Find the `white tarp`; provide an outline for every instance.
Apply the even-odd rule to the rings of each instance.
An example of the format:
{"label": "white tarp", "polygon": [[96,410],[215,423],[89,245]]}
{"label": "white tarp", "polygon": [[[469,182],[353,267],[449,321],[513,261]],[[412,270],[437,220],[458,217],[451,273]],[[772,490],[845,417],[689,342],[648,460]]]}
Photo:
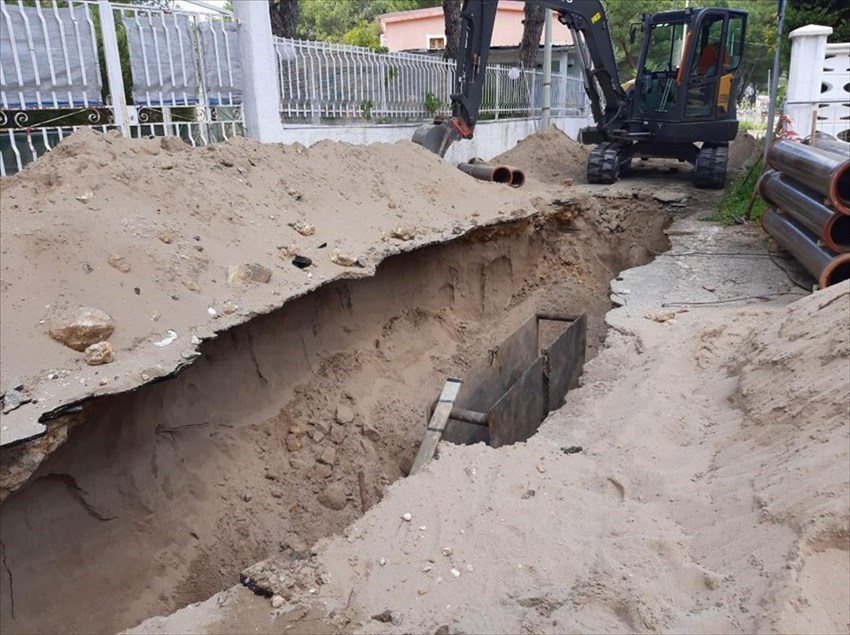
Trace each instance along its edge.
{"label": "white tarp", "polygon": [[132,96],[134,105],[152,107],[189,105],[198,103],[199,88],[193,30],[187,15],[151,12],[147,15],[136,12],[132,15],[122,15],[122,22],[126,31],[133,85]]}
{"label": "white tarp", "polygon": [[72,5],[66,8],[30,6],[0,2],[0,108],[11,109],[98,106],[103,104],[101,75],[97,52],[94,26],[88,5]]}

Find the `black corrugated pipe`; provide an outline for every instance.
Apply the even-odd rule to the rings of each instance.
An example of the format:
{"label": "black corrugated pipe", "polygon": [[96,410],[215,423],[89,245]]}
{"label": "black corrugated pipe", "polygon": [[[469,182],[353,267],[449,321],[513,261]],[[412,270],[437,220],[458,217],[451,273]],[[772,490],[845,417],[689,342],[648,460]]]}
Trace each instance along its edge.
{"label": "black corrugated pipe", "polygon": [[788,176],[769,169],[761,178],[758,185],[759,192],[765,201],[791,216],[809,230],[834,252],[850,252],[850,216],[833,211],[824,205],[822,195],[796,182]]}
{"label": "black corrugated pipe", "polygon": [[817,245],[815,238],[802,226],[789,216],[780,213],[774,208],[769,208],[762,217],[762,228],[776,240],[778,244],[794,256],[817,280],[820,287],[825,288],[831,285],[850,279],[850,254],[834,255]]}
{"label": "black corrugated pipe", "polygon": [[850,159],[844,160],[831,153],[819,150],[803,144],[787,140],[778,140],[772,144],[767,153],[767,160],[770,167],[784,173],[828,198],[833,207],[842,213],[850,214]]}

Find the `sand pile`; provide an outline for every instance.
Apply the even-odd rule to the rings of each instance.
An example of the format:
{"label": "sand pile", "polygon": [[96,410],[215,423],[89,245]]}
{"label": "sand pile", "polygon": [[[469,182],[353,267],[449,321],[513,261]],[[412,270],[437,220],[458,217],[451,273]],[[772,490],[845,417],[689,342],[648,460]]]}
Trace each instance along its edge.
{"label": "sand pile", "polygon": [[730,143],[729,148],[728,167],[732,170],[741,170],[748,169],[759,157],[762,150],[761,142],[745,131],[739,131],[735,139]]}
{"label": "sand pile", "polygon": [[742,469],[752,469],[754,500],[765,522],[791,527],[797,535],[789,560],[792,580],[771,606],[772,624],[779,632],[846,632],[850,618],[846,601],[850,593],[847,575],[850,564],[850,486],[847,479],[850,450],[850,281],[819,292],[790,306],[780,317],[754,332],[745,342],[735,369],[740,381],[736,400],[744,412],[743,427],[721,454],[724,459],[737,462]]}
{"label": "sand pile", "polygon": [[489,163],[510,165],[523,169],[528,176],[548,184],[561,184],[566,179],[573,179],[578,182],[586,182],[586,164],[590,148],[571,138],[554,125],[547,129],[529,136],[519,142],[515,147],[492,159]]}
{"label": "sand pile", "polygon": [[[325,142],[308,149],[299,146],[261,145],[240,138],[194,150],[176,139],[129,140],[84,129],[17,175],[2,181],[2,263],[0,293],[2,311],[0,392],[8,394],[2,428],[3,442],[44,433],[38,417],[60,405],[94,394],[117,392],[167,374],[193,357],[198,341],[335,278],[367,276],[386,255],[450,237],[477,224],[533,210],[523,193],[501,188],[496,198],[486,196],[498,186],[475,181],[412,142],[364,147]],[[89,367],[83,354],[51,339],[47,330],[76,314],[80,306],[104,311],[115,322],[111,342],[113,363]],[[294,266],[293,257],[309,258],[306,268]]]}

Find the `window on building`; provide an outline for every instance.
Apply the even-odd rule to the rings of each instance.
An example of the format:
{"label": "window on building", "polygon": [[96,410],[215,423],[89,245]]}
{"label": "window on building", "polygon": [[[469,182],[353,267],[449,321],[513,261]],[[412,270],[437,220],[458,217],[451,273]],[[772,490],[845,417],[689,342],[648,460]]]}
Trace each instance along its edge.
{"label": "window on building", "polygon": [[427,46],[428,50],[445,50],[445,35],[427,35]]}

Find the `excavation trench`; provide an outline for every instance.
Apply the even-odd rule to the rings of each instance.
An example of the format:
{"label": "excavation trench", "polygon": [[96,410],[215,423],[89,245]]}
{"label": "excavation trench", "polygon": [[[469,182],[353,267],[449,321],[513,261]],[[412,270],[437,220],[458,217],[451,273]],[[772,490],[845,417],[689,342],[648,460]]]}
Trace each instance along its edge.
{"label": "excavation trench", "polygon": [[422,437],[427,411],[447,376],[462,374],[535,312],[587,313],[589,357],[603,340],[609,279],[621,269],[645,263],[668,246],[663,231],[666,219],[652,202],[612,198],[587,208],[576,202],[558,202],[545,215],[476,230],[460,239],[387,259],[373,278],[333,283],[204,343],[200,360],[175,378],[97,401],[69,437],[2,506],[2,632],[103,632],[119,630],[201,599],[235,583],[242,569],[272,554],[298,558],[319,538],[340,531],[380,499],[386,486],[407,473]]}

